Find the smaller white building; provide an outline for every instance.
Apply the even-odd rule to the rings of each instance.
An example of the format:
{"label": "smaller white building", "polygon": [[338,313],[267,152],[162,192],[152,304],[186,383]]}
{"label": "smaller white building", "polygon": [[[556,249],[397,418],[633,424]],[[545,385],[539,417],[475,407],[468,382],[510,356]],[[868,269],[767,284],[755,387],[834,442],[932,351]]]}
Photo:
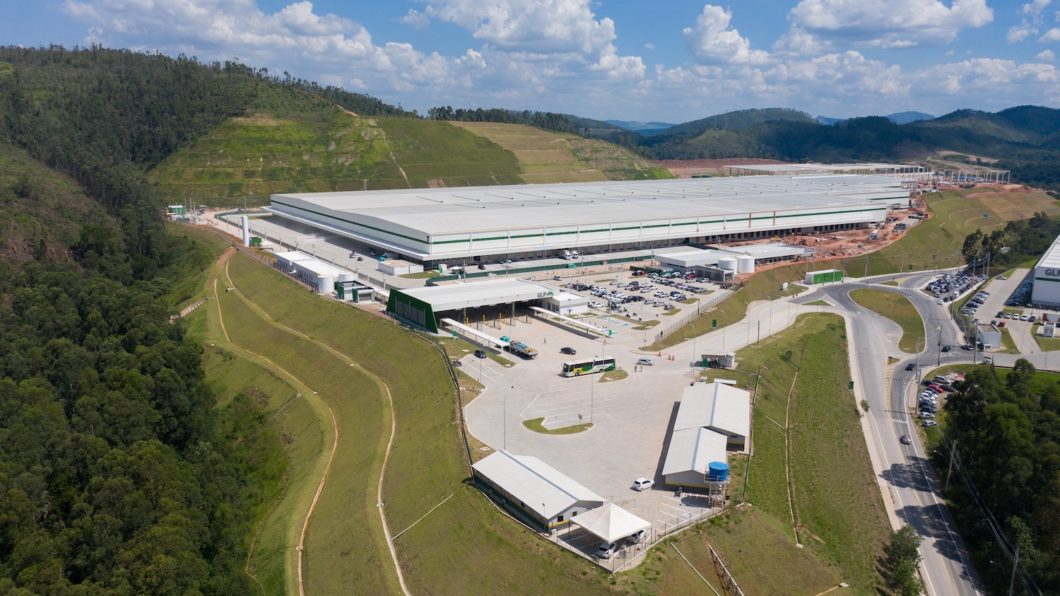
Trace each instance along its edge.
{"label": "smaller white building", "polygon": [[297,251],[274,253],[275,259],[274,266],[279,270],[295,277],[312,288],[318,293],[328,294],[334,291],[334,283],[344,274],[349,274],[349,272],[319,260],[307,254]]}
{"label": "smaller white building", "polygon": [[997,348],[1002,346],[1002,334],[999,328],[994,325],[987,323],[979,323],[977,326],[977,340],[982,344],[983,348]]}
{"label": "smaller white building", "polygon": [[695,383],[684,390],[674,426],[674,431],[703,427],[726,436],[728,448],[736,450],[746,450],[746,442],[750,432],[750,395],[747,391],[722,383]]}
{"label": "smaller white building", "polygon": [[557,291],[554,295],[545,298],[541,300],[542,306],[550,311],[566,316],[569,316],[588,312],[589,308],[589,298],[562,291]]}
{"label": "smaller white building", "polygon": [[708,429],[700,427],[675,430],[671,433],[670,440],[662,472],[665,483],[671,486],[694,487],[707,487],[707,477],[708,465],[713,462],[727,462],[726,436]]}
{"label": "smaller white building", "polygon": [[387,275],[405,275],[424,272],[423,265],[399,259],[388,259],[379,261],[378,270]]}
{"label": "smaller white building", "polygon": [[605,500],[597,494],[535,457],[517,455],[500,450],[473,464],[476,479],[489,488],[508,504],[524,513],[540,526],[549,529],[569,523],[573,517],[602,505]]}

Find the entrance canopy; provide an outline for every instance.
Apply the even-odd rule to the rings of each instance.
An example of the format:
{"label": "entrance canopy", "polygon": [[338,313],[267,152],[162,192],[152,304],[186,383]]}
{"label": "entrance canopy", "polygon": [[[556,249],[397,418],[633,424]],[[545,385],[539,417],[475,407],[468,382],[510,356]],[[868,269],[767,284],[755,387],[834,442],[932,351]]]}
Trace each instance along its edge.
{"label": "entrance canopy", "polygon": [[601,506],[573,517],[571,521],[605,541],[612,543],[629,536],[639,531],[648,529],[651,524],[628,511],[612,503],[606,503]]}

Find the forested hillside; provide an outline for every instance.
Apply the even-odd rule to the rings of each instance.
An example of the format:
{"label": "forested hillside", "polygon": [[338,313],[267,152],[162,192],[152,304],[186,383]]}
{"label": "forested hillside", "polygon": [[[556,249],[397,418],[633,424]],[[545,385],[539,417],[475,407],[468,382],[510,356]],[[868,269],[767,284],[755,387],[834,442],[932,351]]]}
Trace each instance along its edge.
{"label": "forested hillside", "polygon": [[967,374],[957,393],[946,405],[945,446],[947,451],[956,446],[960,465],[949,496],[957,501],[955,514],[990,593],[1002,593],[1008,589],[1011,566],[1009,556],[1002,554],[997,531],[1007,536],[1006,550],[1010,552],[1019,546],[1021,574],[1016,585],[1021,586],[1020,593],[1056,594],[1060,589],[1060,489],[1060,387],[1054,375],[1036,373],[1032,364],[1020,359],[1006,376],[990,367],[978,367]]}
{"label": "forested hillside", "polygon": [[216,257],[202,246],[170,235],[162,225],[160,203],[143,171],[261,97],[262,86],[324,99],[325,91],[278,83],[238,65],[210,65],[122,51],[0,48],[0,213],[4,214],[0,275],[0,525],[0,591],[5,593],[240,594],[254,591],[243,567],[253,526],[280,486],[285,460],[279,439],[262,424],[260,406],[245,394],[219,409],[203,381],[199,345],[186,339],[182,324],[169,322],[170,307],[181,299],[188,282]]}

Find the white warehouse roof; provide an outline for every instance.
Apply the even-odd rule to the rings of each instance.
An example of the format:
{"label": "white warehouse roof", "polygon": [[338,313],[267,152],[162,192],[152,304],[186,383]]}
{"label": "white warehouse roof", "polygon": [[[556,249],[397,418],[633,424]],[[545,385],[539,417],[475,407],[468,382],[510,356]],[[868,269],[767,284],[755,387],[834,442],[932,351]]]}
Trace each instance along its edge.
{"label": "white warehouse roof", "polygon": [[626,243],[646,242],[693,236],[720,235],[750,231],[881,221],[887,205],[909,197],[897,177],[873,176],[751,176],[743,177],[444,188],[273,195],[269,211],[279,216],[424,260]]}
{"label": "white warehouse roof", "polygon": [[676,429],[671,433],[670,442],[662,472],[664,476],[691,471],[706,475],[708,463],[715,462],[727,462],[727,437],[717,432],[700,427],[696,428]]}
{"label": "white warehouse roof", "polygon": [[435,313],[439,312],[528,301],[555,296],[559,292],[552,287],[522,279],[505,277],[492,279],[421,287],[400,290],[401,293],[430,304]]}
{"label": "white warehouse roof", "polygon": [[283,252],[275,253],[275,257],[288,261],[294,265],[320,277],[336,277],[349,271],[341,269],[300,251]]}
{"label": "white warehouse roof", "polygon": [[1053,268],[1060,268],[1060,236],[1058,236],[1036,264],[1036,267]]}
{"label": "white warehouse roof", "polygon": [[506,451],[500,450],[473,464],[475,471],[486,477],[493,483],[524,503],[527,507],[539,513],[546,519],[552,518],[578,502],[604,502],[603,498],[535,457],[515,455]]}
{"label": "white warehouse roof", "polygon": [[664,264],[687,268],[698,266],[707,266],[716,265],[720,258],[731,256],[730,254],[716,250],[707,250],[695,248],[690,248],[686,250],[670,252],[655,255],[655,259]]}
{"label": "white warehouse roof", "polygon": [[798,257],[805,256],[808,252],[806,248],[782,243],[766,243],[762,244],[721,247],[717,249],[732,254],[751,256],[758,260],[792,257]]}
{"label": "white warehouse roof", "polygon": [[718,383],[697,383],[685,388],[674,424],[674,431],[703,427],[731,435],[746,437],[750,435],[750,396],[748,392],[729,385]]}

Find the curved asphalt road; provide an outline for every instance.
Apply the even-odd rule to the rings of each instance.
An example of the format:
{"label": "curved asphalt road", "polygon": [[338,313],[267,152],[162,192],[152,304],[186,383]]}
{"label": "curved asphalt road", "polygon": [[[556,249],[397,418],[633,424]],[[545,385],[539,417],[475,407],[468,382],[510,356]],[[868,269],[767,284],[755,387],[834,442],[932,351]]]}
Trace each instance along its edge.
{"label": "curved asphalt road", "polygon": [[[913,426],[917,422],[910,415],[916,371],[905,372],[906,364],[917,362],[917,358],[901,352],[887,337],[887,332],[894,329],[895,323],[856,304],[848,295],[851,290],[868,287],[899,292],[910,299],[922,317],[928,337],[926,348],[919,355],[919,364],[930,369],[938,362],[947,363],[968,361],[968,353],[959,351],[940,354],[939,345],[959,345],[960,332],[944,306],[936,305],[933,298],[915,290],[935,274],[925,273],[904,278],[900,287],[863,283],[847,283],[822,287],[793,301],[802,304],[825,297],[850,315],[854,368],[852,374],[864,397],[869,403],[868,426],[881,483],[889,503],[899,520],[914,527],[923,538],[920,549],[923,561],[921,568],[928,594],[938,595],[982,593],[966,551],[929,472],[924,449]],[[887,366],[888,355],[901,360],[892,369]],[[903,446],[898,439],[903,435],[910,436],[912,444]],[[893,276],[876,279],[883,281]]]}

